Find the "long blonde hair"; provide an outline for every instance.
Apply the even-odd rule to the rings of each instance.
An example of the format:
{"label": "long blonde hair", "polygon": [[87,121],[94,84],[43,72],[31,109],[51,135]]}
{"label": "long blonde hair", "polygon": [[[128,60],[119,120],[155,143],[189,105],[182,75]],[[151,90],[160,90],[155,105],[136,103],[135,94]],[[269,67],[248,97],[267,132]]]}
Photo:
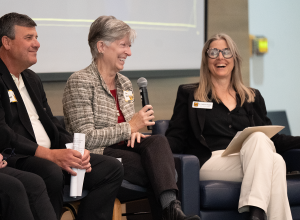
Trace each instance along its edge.
{"label": "long blonde hair", "polygon": [[[211,43],[216,40],[225,40],[229,48],[233,54],[234,63],[234,67],[231,76],[230,85],[239,95],[241,99],[241,107],[244,102],[254,102],[255,98],[255,93],[253,89],[245,86],[242,80],[241,70],[241,66],[242,60],[236,45],[234,41],[226,34],[221,33],[213,36],[208,40],[206,42],[203,48],[202,53],[202,58],[200,72],[200,76],[199,87],[195,90],[194,97],[195,99],[200,101],[207,102],[214,99],[219,103],[220,99],[218,98],[213,84],[211,80],[211,75],[208,66],[208,60],[207,51]],[[211,93],[211,99],[208,98],[208,93],[212,92]]]}

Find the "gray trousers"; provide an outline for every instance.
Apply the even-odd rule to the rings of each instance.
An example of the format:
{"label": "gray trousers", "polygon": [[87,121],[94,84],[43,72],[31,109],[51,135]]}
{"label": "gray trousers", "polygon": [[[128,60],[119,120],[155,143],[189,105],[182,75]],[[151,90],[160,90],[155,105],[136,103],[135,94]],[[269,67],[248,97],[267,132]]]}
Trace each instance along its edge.
{"label": "gray trousers", "polygon": [[165,136],[159,135],[153,135],[141,140],[141,143],[135,143],[134,148],[128,147],[127,148],[126,144],[120,145],[116,144],[105,148],[104,155],[106,155],[118,158],[122,158],[122,162],[124,167],[124,179],[134,184],[142,186],[151,187],[155,195],[158,200],[161,193],[167,190],[173,190],[177,192],[178,190],[176,183],[175,170],[175,165],[173,156],[167,140]]}

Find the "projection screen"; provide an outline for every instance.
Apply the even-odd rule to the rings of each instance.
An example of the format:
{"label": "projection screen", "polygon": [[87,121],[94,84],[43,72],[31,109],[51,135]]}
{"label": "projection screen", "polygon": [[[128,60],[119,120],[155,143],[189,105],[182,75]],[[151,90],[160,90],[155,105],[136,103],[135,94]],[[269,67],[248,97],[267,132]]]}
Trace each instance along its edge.
{"label": "projection screen", "polygon": [[53,0],[49,1],[41,0],[1,0],[0,16],[10,12],[16,12],[26,14],[33,18],[37,24],[38,39],[41,45],[38,54],[38,62],[30,68],[39,73],[52,73],[73,72],[84,68],[90,64],[91,60],[90,50],[87,40],[90,24],[98,17],[102,15],[112,15],[130,25],[137,33],[137,37],[132,46],[132,56],[127,59],[124,70],[163,70],[196,69],[200,68],[201,51],[204,43],[205,35],[205,0],[92,0]]}

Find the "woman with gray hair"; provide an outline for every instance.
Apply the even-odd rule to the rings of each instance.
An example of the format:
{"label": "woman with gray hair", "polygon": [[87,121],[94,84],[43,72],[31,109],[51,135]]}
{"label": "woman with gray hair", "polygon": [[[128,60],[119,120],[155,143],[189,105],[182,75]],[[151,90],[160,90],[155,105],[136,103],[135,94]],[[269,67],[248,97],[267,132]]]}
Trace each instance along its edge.
{"label": "woman with gray hair", "polygon": [[63,96],[63,105],[66,127],[69,132],[74,133],[82,133],[86,134],[86,148],[91,152],[121,158],[124,168],[124,179],[134,184],[145,186],[151,186],[158,201],[161,205],[163,210],[162,217],[167,220],[200,219],[198,216],[186,217],[181,209],[180,202],[175,198],[178,190],[175,179],[175,169],[174,160],[167,139],[163,136],[147,136],[138,132],[141,128],[156,124],[148,120],[154,119],[154,112],[151,105],[147,105],[141,109],[138,113],[135,113],[134,106],[134,98],[132,85],[129,79],[118,72],[123,69],[126,60],[131,54],[131,44],[136,36],[135,31],[131,29],[128,25],[112,16],[101,16],[92,23],[88,39],[93,59],[92,64],[86,68],[75,73],[68,79]]}
{"label": "woman with gray hair", "polygon": [[241,131],[248,127],[256,126],[271,125],[271,121],[266,115],[266,109],[264,100],[259,91],[245,86],[242,81],[241,68],[241,57],[233,40],[227,34],[217,34],[209,39],[205,44],[203,49],[199,83],[184,85],[179,87],[173,115],[166,133],[171,149],[175,153],[182,152],[195,155],[199,158],[201,166],[200,171],[200,180],[220,180],[242,182],[238,210],[240,212],[250,211],[250,220],[264,220],[268,215],[268,220],[282,219],[291,220],[292,218],[287,196],[286,173],[285,163],[282,157],[278,154],[293,148],[300,148],[300,138],[277,134],[271,139],[261,132],[254,132],[243,142],[240,152],[225,157],[221,156],[224,151],[239,130]]}

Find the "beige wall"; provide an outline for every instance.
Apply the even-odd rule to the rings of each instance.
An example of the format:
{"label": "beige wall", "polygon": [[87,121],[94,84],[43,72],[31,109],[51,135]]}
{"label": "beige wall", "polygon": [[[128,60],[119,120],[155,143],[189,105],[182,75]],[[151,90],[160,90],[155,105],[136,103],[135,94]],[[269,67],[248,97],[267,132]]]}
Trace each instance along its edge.
{"label": "beige wall", "polygon": [[[244,60],[242,69],[244,81],[246,85],[249,85],[249,57],[248,12],[248,0],[208,0],[208,37],[216,33],[223,32],[229,34],[237,44]],[[198,77],[175,77],[173,78],[158,78],[148,79],[148,90],[150,103],[154,106],[155,116],[155,120],[164,119],[170,119],[172,114],[176,96],[177,89],[180,84],[190,83],[198,81]],[[62,96],[65,83],[63,82],[48,82],[44,84],[45,90],[47,94],[49,104],[52,109],[54,115],[63,115],[62,106]],[[135,107],[137,111],[141,108],[141,103],[137,86],[136,85],[136,79],[131,79],[133,83],[135,95]]]}
{"label": "beige wall", "polygon": [[249,76],[249,60],[250,56],[249,47],[249,40],[248,17],[248,0],[207,0],[208,4],[208,9],[207,36],[208,38],[217,33],[225,33],[232,37],[238,47],[240,52],[243,59],[242,74],[244,83],[248,86],[250,85]]}

